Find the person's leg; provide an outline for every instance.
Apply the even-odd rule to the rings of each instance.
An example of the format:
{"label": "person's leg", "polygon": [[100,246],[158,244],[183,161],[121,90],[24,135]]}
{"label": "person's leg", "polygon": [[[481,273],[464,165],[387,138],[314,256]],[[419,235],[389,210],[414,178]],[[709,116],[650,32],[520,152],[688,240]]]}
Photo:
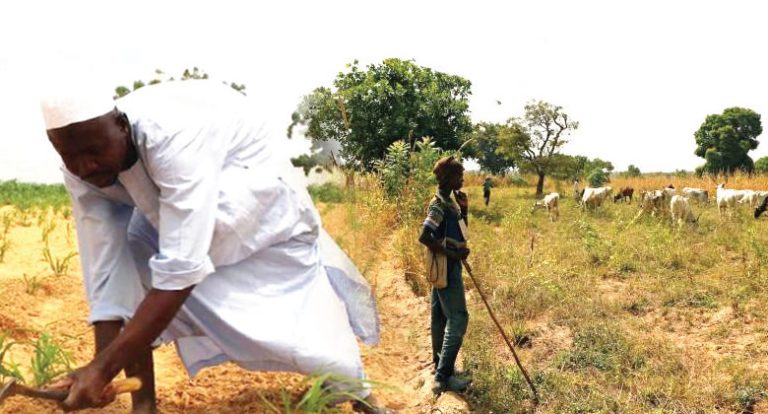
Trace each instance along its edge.
{"label": "person's leg", "polygon": [[126,377],[136,377],[140,379],[142,383],[142,388],[138,391],[131,394],[133,408],[132,413],[137,414],[153,414],[157,412],[156,401],[153,357],[152,348],[146,348],[133,363],[125,367],[125,371]]}
{"label": "person's leg", "polygon": [[[157,233],[145,217],[138,213],[134,213],[129,224],[128,239],[131,252],[143,285],[146,290],[151,289],[151,276],[148,264],[150,257],[157,252]],[[132,414],[153,414],[157,412],[155,383],[153,359],[153,351],[151,346],[142,352],[137,359],[123,369],[127,377],[138,377],[142,383],[142,387],[139,391],[131,393],[132,403]]]}
{"label": "person's leg", "polygon": [[431,294],[431,330],[433,365],[436,371],[440,360],[441,351],[443,346],[444,336],[447,320],[442,308],[438,295],[438,289],[433,288]]}
{"label": "person's leg", "polygon": [[[154,375],[151,348],[141,354],[139,358],[130,365],[125,368],[126,377],[138,377],[142,382],[142,387],[139,391],[132,393],[133,413],[138,414],[156,414]],[[101,321],[94,323],[95,351],[96,355],[103,351],[120,333],[123,327],[123,321]]]}
{"label": "person's leg", "polygon": [[445,289],[440,289],[438,293],[443,310],[447,316],[447,321],[440,359],[435,379],[439,382],[446,382],[454,373],[455,364],[468,324],[468,312],[466,306],[464,287],[461,274],[461,266],[459,262],[454,262],[449,266],[448,285]]}

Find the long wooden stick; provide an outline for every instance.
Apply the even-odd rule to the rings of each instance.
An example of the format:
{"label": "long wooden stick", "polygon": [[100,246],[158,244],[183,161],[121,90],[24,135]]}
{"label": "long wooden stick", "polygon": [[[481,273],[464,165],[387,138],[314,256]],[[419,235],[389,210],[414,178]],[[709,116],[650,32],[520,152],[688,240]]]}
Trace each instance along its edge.
{"label": "long wooden stick", "polygon": [[513,345],[507,336],[504,330],[492,310],[479,284],[473,275],[471,267],[466,260],[462,260],[462,263],[470,276],[486,308],[510,350],[518,367],[522,373],[533,394],[534,403],[538,406],[539,400],[537,391],[526,370],[522,365]]}

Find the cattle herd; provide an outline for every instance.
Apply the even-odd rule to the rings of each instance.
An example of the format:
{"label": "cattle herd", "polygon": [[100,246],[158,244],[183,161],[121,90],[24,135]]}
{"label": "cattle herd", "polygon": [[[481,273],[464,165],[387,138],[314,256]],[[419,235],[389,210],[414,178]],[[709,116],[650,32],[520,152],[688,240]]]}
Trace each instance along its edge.
{"label": "cattle herd", "polygon": [[[671,216],[673,222],[683,225],[684,223],[697,224],[699,216],[694,215],[690,202],[706,205],[710,203],[709,191],[699,188],[684,187],[679,195],[672,184],[660,190],[644,190],[639,192],[639,211],[635,218],[639,218],[643,214]],[[768,191],[727,189],[724,184],[719,184],[716,189],[715,198],[720,216],[726,215],[730,216],[737,205],[745,205],[754,209],[754,217],[758,218],[768,207]],[[579,189],[578,184],[574,182],[574,196],[577,202],[583,210],[594,210],[602,206],[604,202],[612,196],[614,203],[623,202],[632,203],[634,193],[634,189],[630,187],[622,187],[614,194],[613,189],[609,186]],[[560,195],[553,191],[534,203],[534,208],[545,208],[551,220],[555,221],[559,216],[559,203]]]}

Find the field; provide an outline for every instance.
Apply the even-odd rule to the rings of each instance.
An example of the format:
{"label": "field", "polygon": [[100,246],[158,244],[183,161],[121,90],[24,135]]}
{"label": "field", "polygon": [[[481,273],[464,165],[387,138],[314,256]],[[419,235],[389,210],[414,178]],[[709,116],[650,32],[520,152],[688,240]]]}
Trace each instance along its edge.
{"label": "field", "polygon": [[[525,382],[482,305],[473,284],[467,281],[471,325],[460,358],[460,366],[475,379],[466,397],[475,412],[605,413],[766,413],[768,353],[765,298],[768,288],[768,235],[764,218],[755,221],[747,207],[740,207],[732,217],[720,218],[714,204],[692,207],[700,219],[698,227],[674,227],[668,217],[644,216],[633,222],[638,205],[608,203],[595,212],[583,212],[573,200],[571,184],[547,181],[547,191],[561,192],[560,220],[552,223],[541,209],[532,213],[533,188],[528,185],[515,186],[498,179],[489,208],[482,205],[480,177],[468,176],[466,182],[470,198],[471,264],[499,319],[517,344],[521,359],[538,386],[542,403],[533,408]],[[403,211],[403,205],[388,200],[374,180],[360,179],[353,190],[327,186],[312,189],[326,228],[350,255],[375,288],[382,316],[383,340],[379,347],[363,349],[369,377],[382,385],[377,391],[388,405],[406,413],[428,412],[433,403],[429,390],[428,288],[423,279],[423,249],[416,241],[423,216]],[[0,338],[19,343],[0,359],[7,368],[14,361],[27,379],[35,378],[30,360],[44,332],[70,356],[72,368],[88,361],[93,343],[85,318],[87,310],[76,256],[76,237],[69,207],[54,197],[31,202],[28,197],[10,198],[0,185],[0,198],[10,205],[0,208],[0,248],[6,243],[4,260],[0,260]],[[160,411],[169,413],[238,412],[272,412],[265,400],[279,406],[284,395],[296,402],[308,388],[297,375],[249,373],[229,365],[206,370],[193,380],[187,379],[171,347],[156,351]],[[714,195],[715,181],[693,177],[647,176],[632,179],[612,178],[613,188],[631,184],[635,189],[657,189],[667,185],[705,187]],[[54,412],[55,406],[15,397],[0,407],[0,413]],[[768,178],[743,176],[729,179],[729,188],[768,189]],[[126,412],[127,400],[122,399],[105,412]],[[429,200],[411,200],[417,212]]]}

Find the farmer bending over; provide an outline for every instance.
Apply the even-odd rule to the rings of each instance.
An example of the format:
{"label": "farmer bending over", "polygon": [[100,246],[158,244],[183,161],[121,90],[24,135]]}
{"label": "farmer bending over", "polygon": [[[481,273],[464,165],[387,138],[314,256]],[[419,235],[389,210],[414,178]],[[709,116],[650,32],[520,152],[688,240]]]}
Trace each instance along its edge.
{"label": "farmer bending over", "polygon": [[[49,140],[62,159],[64,178],[72,200],[85,285],[90,308],[89,322],[95,327],[96,357],[57,384],[70,390],[62,408],[71,410],[108,405],[116,396],[105,394],[105,386],[121,371],[140,378],[145,386],[132,395],[134,413],[156,412],[152,347],[173,340],[184,365],[192,377],[203,368],[231,361],[247,369],[261,371],[292,371],[306,374],[331,372],[363,380],[364,376],[356,335],[370,344],[378,341],[378,317],[370,290],[354,266],[320,226],[319,216],[304,188],[291,182],[291,166],[276,150],[277,145],[254,118],[247,98],[226,86],[208,81],[184,81],[148,86],[114,102],[108,95],[96,100],[82,89],[41,102]],[[356,410],[375,413],[387,411],[357,402]],[[372,403],[368,386],[351,391]]]}
{"label": "farmer bending over", "polygon": [[434,392],[439,394],[445,391],[461,392],[467,388],[470,382],[455,375],[455,364],[468,324],[468,318],[462,274],[461,260],[468,258],[469,250],[466,246],[463,226],[467,225],[467,211],[468,203],[466,195],[458,190],[462,189],[464,168],[460,162],[453,157],[444,157],[437,162],[433,170],[439,184],[438,192],[429,205],[428,212],[419,241],[426,246],[435,254],[447,256],[447,286],[440,288],[433,287],[431,299],[431,329],[433,360],[436,370]]}

